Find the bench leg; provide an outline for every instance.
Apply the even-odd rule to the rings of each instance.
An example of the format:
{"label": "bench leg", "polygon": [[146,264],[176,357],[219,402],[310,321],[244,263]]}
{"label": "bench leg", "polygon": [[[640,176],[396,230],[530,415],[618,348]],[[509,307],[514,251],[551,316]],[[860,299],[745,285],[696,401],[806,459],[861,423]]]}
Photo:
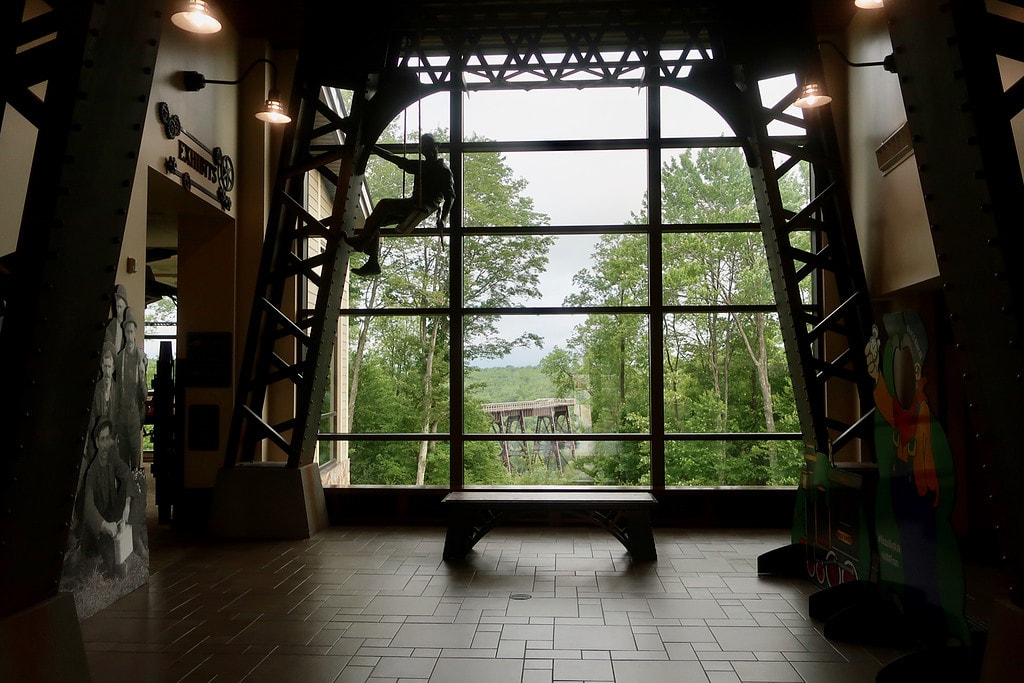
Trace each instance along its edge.
{"label": "bench leg", "polygon": [[636,561],[652,561],[657,559],[656,548],[650,524],[650,518],[647,510],[622,510],[606,512],[595,511],[590,514],[589,518],[617,538]]}
{"label": "bench leg", "polygon": [[456,560],[464,558],[470,549],[470,541],[471,525],[464,516],[458,515],[459,519],[452,519],[449,523],[444,544],[443,555],[443,560]]}
{"label": "bench leg", "polygon": [[658,558],[649,515],[646,511],[625,512],[626,535],[628,540],[627,547],[633,559],[637,561],[653,561]]}

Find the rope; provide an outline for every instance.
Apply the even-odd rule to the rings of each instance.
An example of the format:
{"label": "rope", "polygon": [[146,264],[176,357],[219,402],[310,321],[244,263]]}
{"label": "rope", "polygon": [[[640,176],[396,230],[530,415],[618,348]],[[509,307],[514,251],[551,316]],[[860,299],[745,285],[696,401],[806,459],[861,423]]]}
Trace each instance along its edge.
{"label": "rope", "polygon": [[[407,148],[408,144],[407,137],[407,121],[408,111],[406,108],[403,112],[403,156],[407,156]],[[403,198],[406,197],[406,179],[407,175],[403,166],[402,189],[402,194]]]}
{"label": "rope", "polygon": [[422,142],[422,96],[417,99],[418,143],[420,152],[418,159],[420,176],[419,193],[417,200],[418,207],[423,207],[422,195],[423,191],[423,165]]}

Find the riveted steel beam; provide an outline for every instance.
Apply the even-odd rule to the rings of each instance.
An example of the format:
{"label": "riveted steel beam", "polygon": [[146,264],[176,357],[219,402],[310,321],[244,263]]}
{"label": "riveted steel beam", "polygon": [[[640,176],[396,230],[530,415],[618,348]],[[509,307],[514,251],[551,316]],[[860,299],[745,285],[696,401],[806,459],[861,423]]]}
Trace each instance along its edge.
{"label": "riveted steel beam", "polygon": [[1024,339],[1020,316],[1024,306],[1024,270],[1018,267],[1024,247],[1024,185],[1010,119],[1019,108],[1019,82],[1006,91],[999,71],[999,56],[1019,59],[1024,38],[1023,22],[989,13],[983,0],[966,0],[937,3],[926,0],[902,0],[889,10],[891,35],[914,150],[969,409],[973,436],[968,455],[981,461],[992,500],[990,512],[998,541],[1014,577],[1011,598],[1019,605],[1024,604],[1024,508],[1019,501],[1019,489],[1024,483],[1024,460],[1020,456],[1020,413],[1024,400]]}
{"label": "riveted steel beam", "polygon": [[[0,618],[57,594],[95,380],[135,174],[161,28],[159,0],[107,0],[103,2],[54,2],[46,14],[5,33],[4,56],[17,70],[20,59],[31,64],[29,79],[5,79],[4,98],[37,127],[37,138],[19,232],[7,309],[0,332],[0,431],[3,435],[0,471]],[[35,50],[18,52],[20,40],[32,39],[47,28],[45,53],[53,59],[35,60]],[[29,81],[46,80],[44,96],[28,90]]]}

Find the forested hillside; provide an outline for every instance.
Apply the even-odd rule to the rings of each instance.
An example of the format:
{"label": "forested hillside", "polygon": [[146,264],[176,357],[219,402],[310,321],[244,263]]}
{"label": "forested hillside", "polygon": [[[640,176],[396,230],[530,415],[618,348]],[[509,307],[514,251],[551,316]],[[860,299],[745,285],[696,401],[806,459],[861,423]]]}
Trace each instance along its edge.
{"label": "forested hillside", "polygon": [[474,368],[467,374],[467,385],[472,396],[482,404],[504,402],[529,401],[541,398],[556,398],[556,390],[550,379],[539,366],[524,367],[504,366],[499,367]]}

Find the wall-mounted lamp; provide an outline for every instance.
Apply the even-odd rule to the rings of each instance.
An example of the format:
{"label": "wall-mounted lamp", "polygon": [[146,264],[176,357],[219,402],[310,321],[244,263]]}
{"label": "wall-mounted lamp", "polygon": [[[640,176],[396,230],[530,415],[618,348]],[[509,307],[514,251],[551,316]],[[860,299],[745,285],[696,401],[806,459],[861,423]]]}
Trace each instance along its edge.
{"label": "wall-mounted lamp", "polygon": [[265,122],[277,124],[289,123],[292,119],[286,112],[280,97],[280,93],[276,88],[276,66],[271,60],[263,58],[255,60],[237,80],[220,80],[208,79],[201,73],[194,71],[183,71],[185,91],[198,91],[202,89],[208,84],[216,84],[237,85],[245,79],[257,64],[264,63],[271,67],[271,86],[266,99],[264,109],[255,114],[256,118]]}
{"label": "wall-mounted lamp", "polygon": [[[794,105],[801,108],[814,108],[822,106],[831,102],[831,98],[822,85],[816,82],[808,82],[803,86],[800,96],[794,101]],[[827,45],[833,48],[843,61],[850,67],[860,67],[881,66],[890,73],[896,73],[896,68],[894,55],[888,55],[880,61],[864,62],[852,62],[839,48],[836,44],[830,41],[818,41],[818,46]]]}
{"label": "wall-mounted lamp", "polygon": [[832,99],[824,90],[821,85],[815,82],[808,82],[803,87],[799,96],[794,102],[795,106],[806,109],[815,108],[828,104]]}
{"label": "wall-mounted lamp", "polygon": [[855,7],[863,9],[880,9],[884,7],[884,0],[855,0]]}
{"label": "wall-mounted lamp", "polygon": [[171,20],[174,25],[189,32],[201,34],[211,34],[221,31],[222,23],[210,13],[206,0],[188,0],[185,10],[172,14]]}

